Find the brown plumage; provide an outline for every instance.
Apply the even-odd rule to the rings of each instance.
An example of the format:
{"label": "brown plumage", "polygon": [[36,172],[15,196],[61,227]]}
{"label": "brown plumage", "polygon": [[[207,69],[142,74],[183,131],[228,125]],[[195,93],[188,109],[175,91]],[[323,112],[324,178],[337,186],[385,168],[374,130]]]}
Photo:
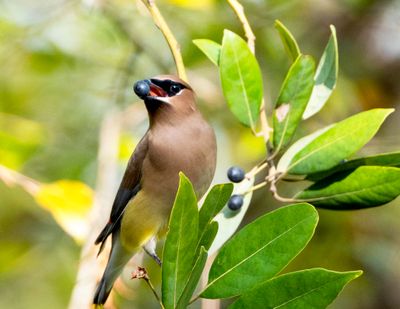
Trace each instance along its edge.
{"label": "brown plumage", "polygon": [[[112,234],[112,248],[107,266],[94,298],[94,304],[104,304],[115,280],[131,257],[142,247],[152,243],[154,238],[162,236],[165,232],[169,217],[178,186],[180,170],[190,179],[199,198],[206,192],[214,175],[216,159],[216,144],[214,132],[197,109],[194,92],[189,85],[177,77],[170,75],[163,75],[136,83],[135,92],[144,100],[149,116],[149,129],[137,146],[131,157],[114,201],[109,221],[96,240],[96,244],[101,243],[100,253],[108,236]],[[153,246],[147,246],[145,250],[157,260]]]}

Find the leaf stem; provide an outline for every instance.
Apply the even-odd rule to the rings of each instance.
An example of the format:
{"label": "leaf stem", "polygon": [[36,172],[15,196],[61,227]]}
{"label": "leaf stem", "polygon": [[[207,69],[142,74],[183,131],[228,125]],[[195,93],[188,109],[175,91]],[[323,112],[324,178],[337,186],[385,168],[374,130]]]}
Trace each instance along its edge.
{"label": "leaf stem", "polygon": [[257,190],[266,186],[269,183],[266,181],[264,181],[252,187],[246,191],[241,194],[245,195],[249,193]]}
{"label": "leaf stem", "polygon": [[162,309],[163,308],[164,309],[164,306],[154,287],[151,282],[146,269],[143,267],[138,266],[136,270],[132,273],[131,279],[142,279],[145,281],[152,291],[155,297],[159,303]]}
{"label": "leaf stem", "polygon": [[182,57],[179,44],[158,8],[154,0],[142,0],[143,4],[146,6],[150,13],[155,24],[160,30],[165,38],[168,44],[174,59],[178,75],[183,80],[187,81],[187,77]]}
{"label": "leaf stem", "polygon": [[[256,38],[252,30],[244,11],[244,9],[240,2],[236,0],[227,0],[227,1],[231,7],[242,24],[245,34],[247,41],[248,46],[252,53],[255,54],[255,42]],[[263,136],[265,143],[268,143],[270,132],[273,130],[269,126],[267,118],[265,112],[265,102],[262,98],[260,109],[260,115],[261,131],[258,135]]]}
{"label": "leaf stem", "polygon": [[294,202],[300,202],[299,200],[292,198],[288,198],[282,197],[278,194],[276,186],[276,183],[273,181],[270,186],[270,190],[276,200],[283,202],[293,203]]}
{"label": "leaf stem", "polygon": [[198,294],[189,301],[188,305],[189,305],[193,303],[200,298],[201,293]]}
{"label": "leaf stem", "polygon": [[263,98],[260,108],[260,115],[261,131],[261,135],[263,136],[265,143],[269,144],[267,143],[269,143],[270,132],[271,133],[273,129],[269,126],[267,118],[265,112],[265,101]]}
{"label": "leaf stem", "polygon": [[268,167],[268,164],[265,160],[262,162],[247,173],[245,177],[248,179],[252,178],[253,177],[259,173],[259,172],[263,170],[267,167]]}
{"label": "leaf stem", "polygon": [[293,198],[288,198],[280,196],[277,190],[276,183],[281,179],[283,174],[281,174],[277,173],[275,166],[272,166],[269,174],[266,178],[266,182],[270,181],[270,191],[275,199],[282,202],[287,202],[291,203],[298,202],[308,202],[312,200],[299,199]]}
{"label": "leaf stem", "polygon": [[165,308],[161,300],[161,299],[156,291],[149,278],[144,278],[145,281],[148,285],[152,291],[155,297],[159,303],[161,308],[164,309],[165,309]]}

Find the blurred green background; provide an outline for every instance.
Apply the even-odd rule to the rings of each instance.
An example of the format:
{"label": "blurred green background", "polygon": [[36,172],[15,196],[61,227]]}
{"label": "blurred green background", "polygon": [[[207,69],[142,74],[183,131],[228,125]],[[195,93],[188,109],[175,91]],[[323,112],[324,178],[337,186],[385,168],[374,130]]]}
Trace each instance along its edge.
{"label": "blurred green background", "polygon": [[[131,0],[12,0],[0,0],[0,164],[30,177],[18,181],[34,185],[31,191],[0,178],[0,308],[66,308],[75,282],[84,230],[79,225],[86,216],[93,197],[91,190],[82,184],[95,188],[99,181],[98,149],[101,129],[115,125],[117,129],[107,147],[117,147],[117,176],[110,175],[109,194],[114,194],[128,157],[147,126],[145,109],[132,92],[133,81],[158,74],[174,72],[174,66],[168,47],[141,3]],[[321,112],[304,123],[298,131],[298,137],[362,110],[377,107],[396,107],[400,101],[400,2],[395,0],[287,0],[250,0],[242,2],[256,35],[256,53],[265,77],[266,101],[270,111],[290,63],[273,25],[275,19],[281,20],[295,35],[303,51],[319,59],[329,36],[329,24],[337,27],[340,60],[339,81],[333,96]],[[335,270],[363,269],[365,274],[346,288],[331,308],[400,308],[400,212],[398,199],[388,205],[372,209],[348,212],[320,211],[320,222],[314,238],[304,252],[290,265],[289,270],[320,266]],[[264,153],[263,142],[238,123],[226,108],[219,85],[218,71],[192,43],[192,39],[209,38],[220,42],[224,27],[243,35],[240,25],[226,2],[217,0],[197,1],[171,0],[159,1],[160,8],[180,43],[191,84],[197,92],[200,108],[217,132],[219,149],[216,182],[226,182],[225,170],[233,164],[249,169],[263,158]],[[367,145],[362,154],[399,150],[400,112],[396,112],[386,122],[375,139]],[[129,293],[129,301],[119,296],[116,302],[120,308],[157,308],[157,304],[143,282],[126,282],[134,288]],[[271,199],[267,190],[255,193],[246,222],[281,205]],[[283,185],[280,189],[283,195],[293,194],[296,188]],[[50,189],[50,197],[42,192],[45,184],[56,184]],[[69,206],[79,208],[77,218]],[[58,183],[59,179],[77,181]],[[68,196],[64,202],[59,196]],[[39,191],[46,196],[39,198]]]}

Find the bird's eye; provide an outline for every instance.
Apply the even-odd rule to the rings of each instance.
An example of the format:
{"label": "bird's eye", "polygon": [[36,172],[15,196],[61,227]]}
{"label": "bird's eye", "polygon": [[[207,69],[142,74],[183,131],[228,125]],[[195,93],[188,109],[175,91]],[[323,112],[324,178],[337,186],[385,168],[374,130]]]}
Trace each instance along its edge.
{"label": "bird's eye", "polygon": [[180,85],[176,84],[172,84],[170,87],[170,92],[174,95],[178,93],[179,93],[179,92],[181,89]]}

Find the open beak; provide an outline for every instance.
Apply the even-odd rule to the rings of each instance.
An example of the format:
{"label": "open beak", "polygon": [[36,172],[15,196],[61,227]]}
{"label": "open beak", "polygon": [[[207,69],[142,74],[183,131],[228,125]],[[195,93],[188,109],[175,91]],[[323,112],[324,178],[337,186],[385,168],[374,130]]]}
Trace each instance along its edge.
{"label": "open beak", "polygon": [[147,96],[154,97],[166,97],[168,96],[167,92],[166,92],[160,87],[152,83],[150,83],[150,88],[149,95]]}
{"label": "open beak", "polygon": [[150,80],[145,79],[147,80],[143,80],[137,81],[134,85],[134,91],[138,97],[144,100],[150,100],[154,99],[158,100],[162,98],[168,97],[168,93],[165,91],[159,86]]}

